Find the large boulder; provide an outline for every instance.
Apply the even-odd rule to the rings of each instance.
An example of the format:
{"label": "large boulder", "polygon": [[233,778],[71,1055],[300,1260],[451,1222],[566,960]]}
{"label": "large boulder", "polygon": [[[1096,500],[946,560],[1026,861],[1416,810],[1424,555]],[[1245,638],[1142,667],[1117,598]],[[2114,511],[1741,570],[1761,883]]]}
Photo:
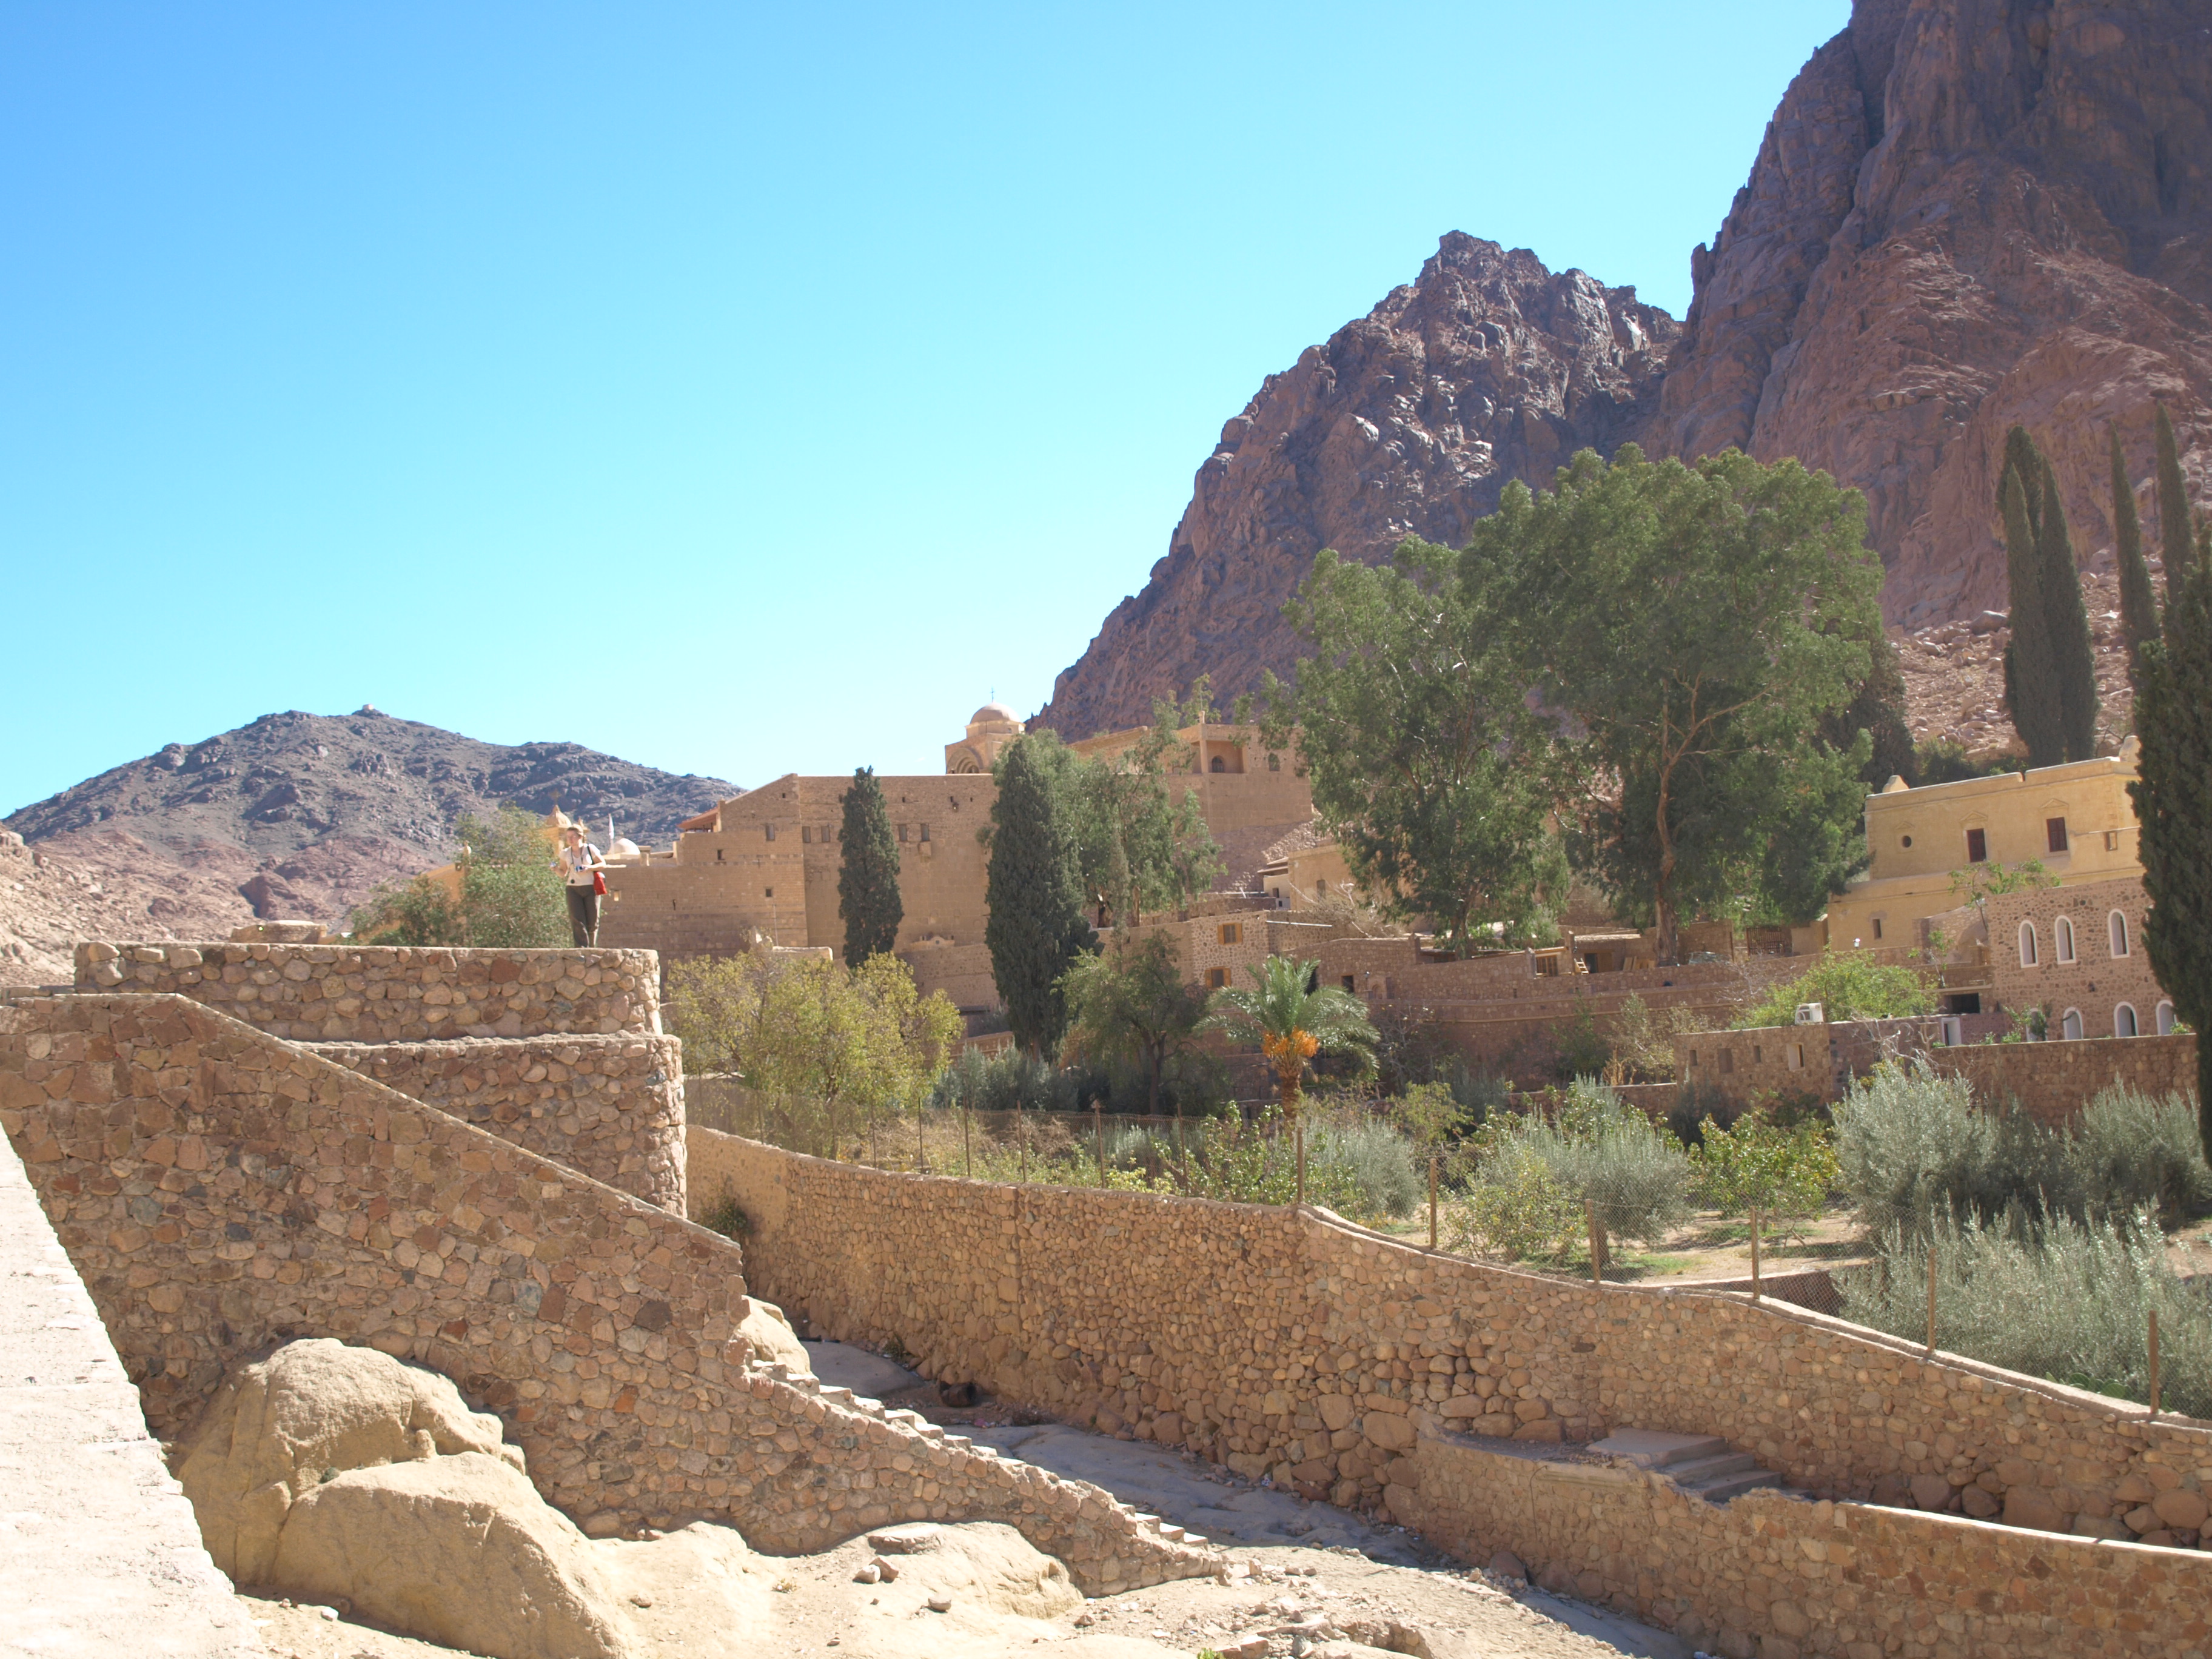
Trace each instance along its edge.
{"label": "large boulder", "polygon": [[1062,1562],[1037,1550],[1013,1528],[996,1522],[951,1526],[927,1522],[895,1527],[868,1534],[866,1542],[881,1556],[896,1558],[899,1571],[936,1596],[971,1610],[1039,1620],[1051,1620],[1081,1605],[1084,1599]]}
{"label": "large boulder", "polygon": [[475,1452],[523,1470],[520,1449],[504,1445],[502,1425],[495,1416],[471,1413],[449,1380],[373,1351],[318,1338],[290,1343],[261,1361],[240,1367],[226,1382],[204,1418],[178,1472],[214,1562],[237,1583],[270,1583],[280,1534],[291,1505],[331,1475],[351,1470]]}
{"label": "large boulder", "polygon": [[526,1479],[521,1450],[504,1443],[499,1419],[471,1412],[450,1381],[373,1351],[320,1339],[295,1342],[234,1371],[213,1402],[178,1470],[210,1554],[234,1582],[313,1600],[347,1600],[356,1613],[395,1630],[497,1659],[632,1659],[641,1650],[610,1563],[568,1519],[546,1504]]}
{"label": "large boulder", "polygon": [[495,1659],[629,1659],[639,1650],[617,1588],[596,1559],[594,1546],[508,1464],[479,1452],[343,1472],[304,1492],[291,1506],[282,1530],[271,1580],[292,1596],[316,1600],[347,1599],[356,1613],[409,1634]]}
{"label": "large boulder", "polygon": [[748,1310],[738,1326],[737,1334],[750,1345],[751,1364],[782,1363],[795,1376],[813,1376],[812,1366],[803,1343],[796,1336],[780,1308],[755,1297],[747,1297]]}

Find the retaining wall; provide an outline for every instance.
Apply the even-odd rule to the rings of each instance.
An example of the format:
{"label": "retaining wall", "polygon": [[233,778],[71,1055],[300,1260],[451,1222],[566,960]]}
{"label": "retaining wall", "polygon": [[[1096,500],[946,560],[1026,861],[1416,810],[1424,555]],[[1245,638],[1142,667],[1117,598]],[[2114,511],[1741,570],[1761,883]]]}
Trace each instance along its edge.
{"label": "retaining wall", "polygon": [[2153,1519],[2160,1540],[2194,1541],[2212,1498],[2212,1428],[1945,1354],[1930,1358],[1911,1345],[1814,1313],[1717,1291],[1589,1285],[1482,1265],[1365,1233],[1317,1212],[892,1174],[825,1162],[699,1129],[689,1139],[695,1203],[729,1194],[747,1213],[753,1283],[829,1335],[877,1345],[897,1340],[933,1373],[1097,1427],[1176,1444],[1346,1505],[1402,1507],[1423,1489],[1422,1433],[1443,1427],[1532,1443],[1588,1441],[1621,1426],[1721,1436],[1802,1489],[1829,1498],[1910,1504],[2076,1536],[2129,1536],[2161,1495],[2187,1527]]}
{"label": "retaining wall", "polygon": [[684,1215],[685,1103],[679,1041],[672,1036],[621,1036],[470,1040],[449,1043],[305,1044],[315,1054],[680,1216]]}
{"label": "retaining wall", "polygon": [[756,1367],[736,1330],[748,1307],[738,1249],[722,1238],[309,1053],[179,997],[64,996],[0,1005],[0,1120],[135,1382],[157,1436],[173,1439],[191,1426],[230,1365],[279,1341],[313,1335],[367,1344],[444,1371],[478,1407],[500,1413],[544,1497],[597,1534],[701,1516],[730,1522],[759,1548],[807,1552],[897,1518],[994,1519],[1014,1524],[1093,1593],[1208,1571],[1216,1559],[1144,1525],[1101,1492],[974,1449],[899,1414]]}
{"label": "retaining wall", "polygon": [[76,946],[76,985],[80,990],[168,994],[188,997],[277,1036],[295,1040],[374,1042],[616,1033],[660,1034],[657,958],[651,951],[481,950],[226,943],[92,944]]}
{"label": "retaining wall", "polygon": [[2177,1659],[2205,1652],[2212,1562],[2204,1553],[2025,1531],[1955,1517],[1752,1491],[1720,1507],[1685,1493],[1663,1476],[1621,1467],[1543,1461],[1449,1432],[1426,1431],[1420,1441],[1419,1488],[1393,1493],[1395,1510],[1434,1540],[1477,1560],[1504,1547],[1543,1565],[1539,1578],[1549,1588],[1629,1612],[1731,1659],[1818,1654],[1871,1659],[1885,1655],[2069,1659],[2103,1656]]}
{"label": "retaining wall", "polygon": [[1996,1107],[2014,1100],[2027,1114],[2051,1124],[2070,1121],[2104,1088],[2121,1084],[2156,1097],[2172,1091],[2193,1097],[2197,1084],[2197,1035],[2183,1033],[2166,1036],[2014,1043],[1971,1044],[1931,1050],[1928,1057],[1939,1073],[1968,1078],[1978,1101]]}

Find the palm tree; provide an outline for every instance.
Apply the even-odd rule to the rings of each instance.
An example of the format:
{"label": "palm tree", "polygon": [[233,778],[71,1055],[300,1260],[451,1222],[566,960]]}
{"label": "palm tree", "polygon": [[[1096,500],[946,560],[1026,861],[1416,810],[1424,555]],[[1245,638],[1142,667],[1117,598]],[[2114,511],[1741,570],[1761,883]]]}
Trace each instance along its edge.
{"label": "palm tree", "polygon": [[1341,989],[1318,988],[1316,963],[1271,954],[1261,966],[1247,969],[1258,987],[1255,991],[1223,988],[1212,997],[1206,1026],[1243,1042],[1256,1041],[1275,1074],[1279,1101],[1297,1139],[1298,1204],[1305,1202],[1305,1153],[1299,1109],[1304,1078],[1308,1063],[1321,1051],[1370,1054],[1378,1036],[1359,1001]]}

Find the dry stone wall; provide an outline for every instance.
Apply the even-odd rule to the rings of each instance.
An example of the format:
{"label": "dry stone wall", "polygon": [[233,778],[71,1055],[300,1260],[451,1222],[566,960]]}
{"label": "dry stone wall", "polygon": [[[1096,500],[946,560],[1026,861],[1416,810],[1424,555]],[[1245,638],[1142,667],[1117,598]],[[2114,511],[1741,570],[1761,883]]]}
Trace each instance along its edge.
{"label": "dry stone wall", "polygon": [[599,1534],[692,1516],[726,1520],[768,1550],[815,1550],[874,1525],[906,1518],[993,1519],[1013,1524],[1094,1593],[1210,1571],[1218,1558],[1142,1522],[1094,1488],[1061,1481],[771,1367],[754,1367],[738,1327],[749,1309],[738,1248],[726,1240],[298,1048],[177,996],[75,996],[0,1005],[0,1120],[140,1391],[156,1435],[173,1439],[193,1422],[230,1365],[262,1347],[297,1337],[331,1336],[421,1362],[453,1377],[477,1407],[499,1412],[547,1499]]}
{"label": "dry stone wall", "polygon": [[1994,1106],[2016,1101],[2023,1111],[2048,1123],[2069,1122],[2105,1088],[2121,1085],[2156,1097],[2171,1092],[2193,1097],[2197,1085],[2197,1035],[2180,1033],[2168,1036],[2004,1044],[1972,1044],[1934,1050],[1929,1057],[1937,1072],[1967,1078],[1978,1100]]}
{"label": "dry stone wall", "polygon": [[1547,1461],[1446,1431],[1425,1433],[1419,1447],[1419,1487],[1398,1495],[1398,1513],[1436,1541],[1477,1560],[1504,1547],[1542,1565],[1543,1584],[1659,1624],[1702,1650],[1744,1659],[1800,1656],[2006,1656],[2006,1659],[2180,1659],[2206,1651],[2212,1559],[2205,1554],[2004,1528],[1957,1517],[1752,1491],[1723,1507],[1683,1492],[1664,1475],[1607,1463]]}
{"label": "dry stone wall", "polygon": [[309,1051],[679,1216],[684,1215],[685,1103],[679,1041],[674,1037],[621,1035],[500,1040],[470,1039],[451,1043],[312,1044]]}
{"label": "dry stone wall", "polygon": [[[1802,1489],[1834,1498],[1902,1504],[2079,1534],[2194,1543],[2212,1495],[2212,1428],[1944,1354],[1931,1360],[1909,1344],[1809,1311],[1717,1292],[1583,1284],[1482,1265],[1369,1234],[1320,1212],[1041,1186],[1018,1187],[866,1170],[696,1129],[690,1139],[694,1203],[729,1194],[747,1214],[753,1284],[830,1335],[878,1345],[896,1339],[940,1378],[977,1381],[1000,1396],[1105,1429],[1176,1444],[1344,1504],[1398,1504],[1423,1422],[1527,1443],[1583,1442],[1621,1427],[1721,1436]],[[2169,1505],[2183,1521],[2138,1528],[2144,1506],[2168,1485],[2192,1494]]]}
{"label": "dry stone wall", "polygon": [[76,984],[80,990],[168,994],[188,997],[277,1036],[300,1041],[379,1042],[565,1035],[660,1034],[658,958],[647,951],[495,950],[222,943],[89,944],[76,947]]}

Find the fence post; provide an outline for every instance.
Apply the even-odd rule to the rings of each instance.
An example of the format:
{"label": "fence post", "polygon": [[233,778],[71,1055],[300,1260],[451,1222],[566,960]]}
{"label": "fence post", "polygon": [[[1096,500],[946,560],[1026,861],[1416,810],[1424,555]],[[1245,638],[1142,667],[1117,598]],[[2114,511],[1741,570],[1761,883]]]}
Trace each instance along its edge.
{"label": "fence post", "polygon": [[1761,1209],[1755,1206],[1751,1208],[1751,1259],[1753,1300],[1763,1300],[1763,1281],[1761,1255]]}
{"label": "fence post", "polygon": [[1931,1358],[1936,1352],[1937,1263],[1934,1240],[1932,1236],[1928,1243],[1927,1320],[1927,1352]]}
{"label": "fence post", "polygon": [[2154,1419],[2159,1414],[2160,1407],[2160,1361],[2158,1312],[2154,1309],[2148,1312],[2148,1406],[2150,1417]]}
{"label": "fence post", "polygon": [[1585,1200],[1593,1285],[1602,1287],[1603,1246],[1602,1233],[1595,1214],[1594,1200]]}
{"label": "fence post", "polygon": [[1103,1133],[1103,1109],[1099,1102],[1094,1099],[1093,1111],[1094,1116],[1095,1148],[1098,1175],[1098,1183],[1102,1188],[1106,1185]]}
{"label": "fence post", "polygon": [[1430,1161],[1429,1179],[1429,1246],[1432,1250],[1437,1247],[1438,1175],[1439,1156],[1433,1152]]}
{"label": "fence post", "polygon": [[1307,1203],[1306,1152],[1304,1134],[1303,1114],[1301,1112],[1294,1125],[1297,1165],[1297,1204],[1303,1208]]}

